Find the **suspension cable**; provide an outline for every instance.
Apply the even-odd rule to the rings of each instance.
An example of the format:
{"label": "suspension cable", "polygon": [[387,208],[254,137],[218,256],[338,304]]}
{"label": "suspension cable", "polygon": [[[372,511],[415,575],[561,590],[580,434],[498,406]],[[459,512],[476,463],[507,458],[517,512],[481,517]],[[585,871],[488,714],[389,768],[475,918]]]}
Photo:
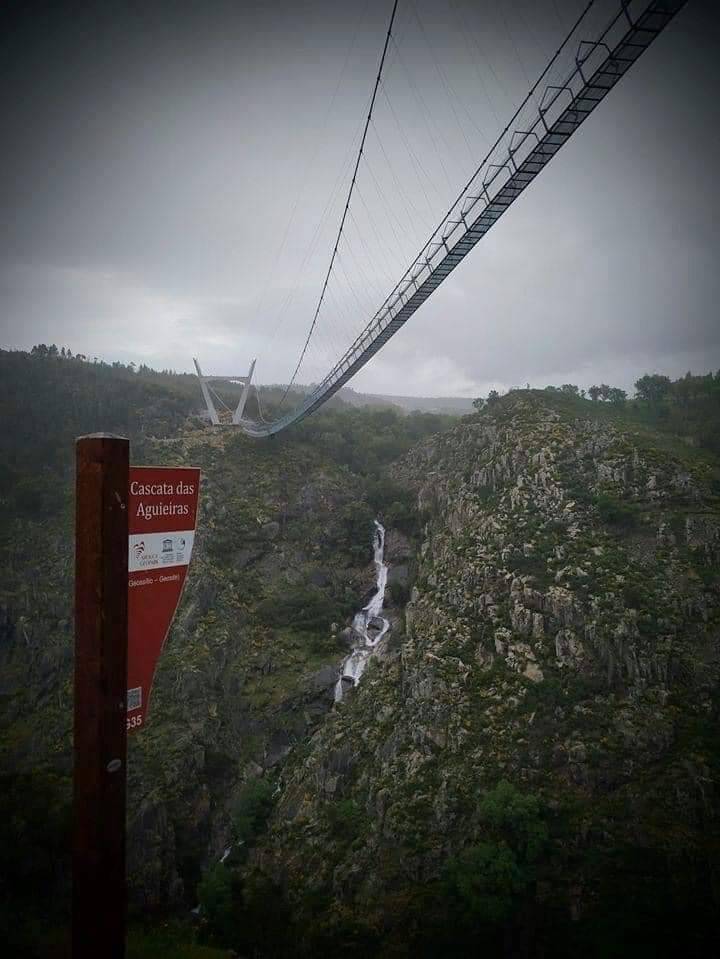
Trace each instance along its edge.
{"label": "suspension cable", "polygon": [[359,149],[343,213],[334,247],[317,306],[296,367],[280,402],[281,407],[294,383],[303,361],[321,309],[339,246],[359,168],[377,94],[380,84],[382,72],[390,40],[395,17],[398,5],[398,0],[394,0],[392,11],[367,116]]}

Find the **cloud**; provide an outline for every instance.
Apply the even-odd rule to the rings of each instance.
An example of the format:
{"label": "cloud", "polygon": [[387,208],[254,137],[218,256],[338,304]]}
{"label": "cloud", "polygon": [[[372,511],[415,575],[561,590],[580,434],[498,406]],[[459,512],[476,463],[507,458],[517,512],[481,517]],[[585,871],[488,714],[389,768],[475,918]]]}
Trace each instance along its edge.
{"label": "cloud", "polygon": [[73,351],[113,359],[128,357],[141,361],[162,356],[167,345],[167,336],[184,304],[164,294],[146,287],[136,278],[126,274],[73,267],[12,266],[4,269],[0,275],[0,286],[3,298],[4,336],[12,330],[13,346],[27,349],[39,341],[70,345]]}
{"label": "cloud", "polygon": [[[12,102],[24,105],[8,114],[0,186],[5,192],[5,253],[0,265],[0,309],[3,345],[26,348],[42,340],[68,345],[76,351],[188,370],[196,354],[207,372],[237,372],[256,356],[260,381],[288,381],[310,327],[340,219],[387,12],[379,0],[360,10],[341,5],[219,5],[214,18],[189,8],[173,17],[97,9],[94,22],[61,19],[41,32],[31,20],[18,28],[14,48],[24,51],[7,70]],[[716,154],[719,134],[691,104],[718,88],[720,65],[713,55],[712,4],[700,0],[687,8],[499,223],[352,384],[356,389],[386,393],[475,395],[503,386],[604,380],[627,388],[646,369],[677,373],[720,367],[718,198],[709,157]],[[434,50],[410,13],[401,18],[338,259],[299,381],[318,381],[373,314],[485,147],[512,102],[527,89],[516,53],[533,71],[557,41],[556,10],[567,20],[573,3],[533,4],[533,29],[509,48],[505,30],[481,5],[456,6],[459,19],[429,11]]]}

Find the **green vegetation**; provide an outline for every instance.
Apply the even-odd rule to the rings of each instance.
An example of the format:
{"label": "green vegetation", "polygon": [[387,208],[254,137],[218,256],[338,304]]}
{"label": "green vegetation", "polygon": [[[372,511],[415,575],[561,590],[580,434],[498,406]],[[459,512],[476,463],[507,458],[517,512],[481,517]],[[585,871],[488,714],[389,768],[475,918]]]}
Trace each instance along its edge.
{"label": "green vegetation", "polygon": [[343,799],[328,804],[325,808],[325,812],[333,836],[338,839],[352,840],[361,829],[364,819],[363,812],[355,801],[351,799]]}
{"label": "green vegetation", "polygon": [[[427,502],[413,604],[407,608],[407,638],[398,657],[376,662],[352,698],[325,723],[286,770],[292,784],[258,844],[257,863],[285,879],[300,955],[330,955],[342,945],[348,954],[440,956],[501,955],[611,958],[631,943],[631,955],[704,955],[714,935],[717,889],[707,878],[717,867],[719,853],[714,788],[720,767],[717,749],[707,746],[717,726],[718,663],[712,657],[720,617],[716,581],[704,571],[718,568],[715,480],[718,463],[712,453],[642,422],[643,408],[633,401],[613,402],[610,387],[593,402],[568,385],[555,391],[517,391],[482,404],[471,420],[407,453],[392,475]],[[359,809],[364,813],[356,835],[351,825]],[[694,918],[684,929],[682,910]],[[679,736],[688,721],[694,732]]]}
{"label": "green vegetation", "polygon": [[[0,846],[4,851],[2,872],[0,876],[0,938],[7,955],[40,955],[44,943],[66,919],[65,905],[70,892],[70,849],[71,819],[70,796],[67,782],[51,771],[37,769],[31,772],[15,774],[5,772],[0,778]],[[43,902],[42,911],[38,910],[38,896]]]}
{"label": "green vegetation", "polygon": [[637,522],[637,515],[633,508],[609,493],[599,493],[594,499],[594,504],[600,519],[603,523],[612,527],[628,530],[633,528]]}
{"label": "green vegetation", "polygon": [[[201,403],[195,377],[73,357],[67,350],[40,346],[30,354],[0,351],[0,401],[9,424],[0,439],[0,493],[7,518],[0,532],[0,661],[3,672],[2,766],[16,770],[2,795],[6,848],[18,837],[25,850],[7,871],[8,887],[3,886],[2,935],[7,944],[39,942],[67,918],[69,903],[67,814],[70,770],[74,436],[102,430],[130,436],[133,462],[202,467],[200,534],[183,602],[156,675],[147,727],[130,742],[130,901],[152,903],[158,917],[196,905],[212,827],[237,843],[230,861],[241,861],[273,810],[274,771],[294,744],[305,741],[332,705],[333,674],[346,652],[330,631],[345,625],[368,589],[374,516],[386,511],[409,531],[417,529],[412,495],[392,483],[385,492],[380,474],[393,458],[453,419],[429,415],[405,416],[394,410],[348,409],[339,401],[302,427],[271,441],[257,442],[230,431],[211,431],[194,415]],[[209,911],[221,916],[228,889],[220,869],[202,887]],[[138,933],[133,948],[166,948],[148,929]],[[242,890],[243,916],[259,909],[247,883]]]}
{"label": "green vegetation", "polygon": [[131,928],[128,935],[127,952],[127,959],[227,959],[227,950],[214,948],[197,942],[197,934],[185,924],[177,922],[166,922],[149,926]]}
{"label": "green vegetation", "polygon": [[381,517],[384,524],[388,528],[397,529],[410,536],[417,536],[419,519],[417,508],[416,499],[411,490],[386,475],[381,476],[368,483],[367,496],[374,515]]}
{"label": "green vegetation", "polygon": [[223,863],[215,863],[204,875],[198,885],[197,891],[201,917],[206,928],[212,931],[212,938],[220,942],[232,942],[236,928],[236,922],[233,897],[234,873]]}
{"label": "green vegetation", "polygon": [[512,912],[515,898],[525,890],[526,883],[523,874],[511,849],[504,844],[482,842],[465,850],[458,856],[450,860],[446,868],[445,880],[448,897],[458,901],[464,920],[471,924],[478,922],[496,923],[507,919]]}
{"label": "green vegetation", "polygon": [[[578,415],[602,415],[612,422],[634,424],[680,437],[693,446],[716,454],[720,453],[720,371],[714,374],[694,375],[690,372],[675,381],[662,374],[646,374],[635,381],[635,398],[628,400],[624,390],[604,384],[590,387],[586,393],[573,384],[566,384],[561,387],[549,386],[543,391],[533,390],[527,392],[566,401],[564,409],[577,411]],[[487,400],[479,398],[472,404],[479,410],[499,398],[496,391],[492,391]],[[512,390],[513,394],[526,392],[522,390]]]}
{"label": "green vegetation", "polygon": [[522,896],[527,893],[535,878],[534,866],[547,845],[549,835],[538,798],[523,794],[507,780],[502,780],[483,797],[478,806],[480,820],[487,830],[488,839],[468,847],[447,862],[444,875],[446,895],[458,908],[464,922],[498,923],[507,920],[518,908]]}
{"label": "green vegetation", "polygon": [[406,415],[391,409],[323,407],[318,413],[305,420],[282,441],[308,443],[335,463],[344,465],[359,475],[377,478],[382,469],[388,466],[420,441],[449,427],[458,418],[444,414],[413,412]]}
{"label": "green vegetation", "polygon": [[143,366],[136,372],[119,364],[112,366],[62,354],[56,349],[39,347],[31,353],[0,351],[0,407],[4,422],[12,425],[0,434],[0,496],[6,500],[9,514],[35,519],[52,517],[69,503],[70,483],[74,461],[74,437],[99,430],[132,437],[135,460],[141,455],[147,435],[166,437],[176,432],[196,405],[193,377],[154,372]]}
{"label": "green vegetation", "polygon": [[274,626],[292,627],[298,631],[326,632],[333,622],[343,622],[353,609],[353,597],[344,602],[334,601],[325,590],[311,584],[307,585],[282,585],[273,593],[267,596],[257,605],[257,614],[261,622]]}
{"label": "green vegetation", "polygon": [[[716,786],[720,778],[716,640],[720,627],[717,537],[720,473],[710,434],[718,425],[717,377],[641,378],[635,400],[604,384],[588,399],[573,385],[488,397],[464,423],[433,415],[346,408],[340,401],[269,443],[200,426],[194,378],[89,361],[46,346],[30,354],[0,353],[0,396],[15,423],[19,382],[27,384],[27,420],[39,422],[37,447],[23,425],[3,437],[0,488],[8,520],[0,533],[0,660],[4,727],[0,758],[10,773],[0,785],[2,847],[21,849],[3,876],[0,936],[12,955],[43,956],[67,920],[71,687],[72,449],[75,433],[106,429],[130,434],[134,460],[202,467],[200,532],[188,585],[156,678],[147,725],[130,743],[129,877],[133,919],[128,956],[282,956],[577,956],[711,956],[720,854]],[[353,695],[333,709],[332,688],[346,648],[341,632],[372,582],[371,548],[374,516],[380,516],[407,554],[407,572],[388,586],[397,618],[386,658],[376,660]],[[197,922],[175,922],[200,903]],[[266,416],[280,399],[268,390]]]}
{"label": "green vegetation", "polygon": [[255,779],[244,785],[235,798],[232,809],[232,817],[233,837],[235,842],[250,845],[266,824],[273,807],[273,797],[274,787],[269,779]]}

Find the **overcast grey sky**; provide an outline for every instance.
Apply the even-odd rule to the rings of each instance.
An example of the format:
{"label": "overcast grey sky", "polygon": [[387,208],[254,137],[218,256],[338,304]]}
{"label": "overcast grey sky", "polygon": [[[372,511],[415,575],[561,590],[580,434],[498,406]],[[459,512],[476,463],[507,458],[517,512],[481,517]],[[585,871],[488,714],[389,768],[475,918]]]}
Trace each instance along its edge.
{"label": "overcast grey sky", "polygon": [[[126,3],[9,4],[2,23],[2,246],[0,258],[0,347],[27,348],[42,340],[100,357],[189,370],[196,354],[207,372],[241,372],[256,355],[260,382],[286,382],[295,366],[329,259],[391,7],[388,1],[281,3],[182,2]],[[359,391],[424,395],[478,395],[495,386],[602,381],[628,387],[642,371],[699,372],[720,368],[717,100],[720,76],[719,5],[711,0],[692,1],[492,231],[352,384]],[[300,381],[316,380],[367,320],[421,245],[536,77],[585,0],[402,0],[338,268]]]}

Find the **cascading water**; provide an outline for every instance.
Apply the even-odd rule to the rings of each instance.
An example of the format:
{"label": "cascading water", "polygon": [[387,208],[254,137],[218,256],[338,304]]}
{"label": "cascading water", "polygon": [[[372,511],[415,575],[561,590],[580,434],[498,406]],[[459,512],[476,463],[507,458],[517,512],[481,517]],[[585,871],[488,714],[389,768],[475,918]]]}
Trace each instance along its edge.
{"label": "cascading water", "polygon": [[353,629],[359,640],[352,652],[343,663],[340,676],[336,684],[334,696],[336,702],[342,700],[344,691],[344,683],[350,682],[353,686],[357,684],[377,646],[390,627],[389,621],[382,616],[385,591],[387,583],[388,567],[384,561],[385,529],[379,521],[375,520],[374,561],[377,572],[376,591],[366,606],[354,616]]}

